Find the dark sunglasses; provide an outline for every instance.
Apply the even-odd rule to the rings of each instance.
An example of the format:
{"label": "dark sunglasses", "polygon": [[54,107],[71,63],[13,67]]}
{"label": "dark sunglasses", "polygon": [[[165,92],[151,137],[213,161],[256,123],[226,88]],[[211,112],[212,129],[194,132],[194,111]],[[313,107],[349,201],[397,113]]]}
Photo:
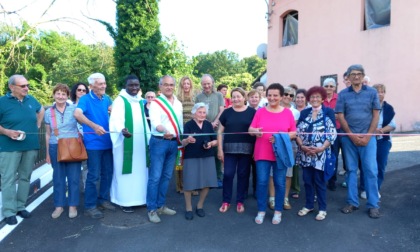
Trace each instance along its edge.
{"label": "dark sunglasses", "polygon": [[85,94],[87,90],[85,89],[77,89],[78,92],[85,92]]}
{"label": "dark sunglasses", "polygon": [[326,85],[323,87],[328,88],[335,88],[335,86],[331,85]]}
{"label": "dark sunglasses", "polygon": [[292,94],[285,93],[284,96],[288,96],[292,98],[295,96]]}
{"label": "dark sunglasses", "polygon": [[26,84],[22,85],[14,85],[19,87],[22,88],[26,88],[24,87],[30,88],[30,84]]}

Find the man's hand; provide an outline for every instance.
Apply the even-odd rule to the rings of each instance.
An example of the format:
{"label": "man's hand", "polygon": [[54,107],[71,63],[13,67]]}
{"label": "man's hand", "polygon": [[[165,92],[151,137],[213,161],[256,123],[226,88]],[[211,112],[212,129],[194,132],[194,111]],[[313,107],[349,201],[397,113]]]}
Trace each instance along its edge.
{"label": "man's hand", "polygon": [[100,125],[96,125],[94,128],[95,133],[100,136],[104,134],[106,134],[106,133],[105,129],[101,126]]}
{"label": "man's hand", "polygon": [[7,129],[6,131],[6,135],[10,138],[14,140],[18,140],[17,139],[21,133],[20,131]]}
{"label": "man's hand", "polygon": [[132,136],[132,135],[128,130],[127,128],[123,128],[125,129],[121,129],[123,130],[121,131],[124,137],[129,138],[133,137]]}

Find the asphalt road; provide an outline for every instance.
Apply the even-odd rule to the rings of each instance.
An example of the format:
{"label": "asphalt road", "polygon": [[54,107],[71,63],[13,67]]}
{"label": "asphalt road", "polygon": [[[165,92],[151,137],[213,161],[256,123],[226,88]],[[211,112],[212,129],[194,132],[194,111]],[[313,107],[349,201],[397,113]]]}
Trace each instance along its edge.
{"label": "asphalt road", "polygon": [[[365,208],[365,200],[361,200],[360,210],[348,215],[342,214],[339,210],[346,202],[346,189],[339,186],[337,191],[327,193],[328,215],[323,222],[315,221],[315,213],[302,217],[297,216],[297,212],[304,204],[303,193],[298,200],[291,199],[292,209],[283,212],[283,219],[280,225],[271,225],[272,210],[268,210],[265,221],[262,225],[254,224],[254,218],[257,211],[255,199],[251,196],[245,201],[246,212],[242,214],[236,213],[234,205],[228,212],[223,214],[218,212],[221,202],[221,190],[215,189],[210,192],[204,208],[207,215],[203,218],[195,216],[193,221],[184,220],[184,203],[182,195],[175,193],[175,186],[173,180],[168,194],[167,205],[179,212],[174,216],[161,216],[162,222],[158,224],[148,223],[146,207],[136,207],[135,213],[129,214],[121,212],[105,212],[105,219],[93,220],[84,216],[82,207],[79,208],[79,216],[74,219],[67,218],[67,211],[57,220],[51,219],[50,215],[53,210],[53,204],[51,196],[32,212],[33,217],[24,221],[0,243],[0,252],[11,251],[420,251],[420,185],[418,181],[420,177],[420,156],[419,147],[420,137],[409,138],[394,138],[394,144],[387,172],[381,193],[382,197],[380,205],[382,217],[378,219],[370,219]],[[344,180],[344,176],[339,176],[339,183]],[[194,196],[194,202],[199,200]]]}

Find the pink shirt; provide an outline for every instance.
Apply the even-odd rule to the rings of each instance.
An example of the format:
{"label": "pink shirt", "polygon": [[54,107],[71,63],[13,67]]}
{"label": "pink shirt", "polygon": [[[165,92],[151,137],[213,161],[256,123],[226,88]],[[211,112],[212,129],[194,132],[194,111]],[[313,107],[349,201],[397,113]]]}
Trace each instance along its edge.
{"label": "pink shirt", "polygon": [[[323,105],[334,110],[335,110],[336,105],[338,96],[335,92],[329,102],[327,99],[324,100]],[[337,118],[336,121],[336,129],[340,129],[341,127],[341,126],[339,122]]]}
{"label": "pink shirt", "polygon": [[[255,161],[261,160],[276,161],[272,145],[269,141],[269,139],[274,133],[272,132],[292,132],[296,131],[296,127],[294,118],[293,114],[290,109],[285,109],[279,113],[275,113],[269,112],[265,107],[258,110],[257,111],[250,126],[254,128],[262,128],[263,134],[262,137],[257,138],[255,145],[254,152],[254,157]],[[270,133],[263,133],[268,131]]]}

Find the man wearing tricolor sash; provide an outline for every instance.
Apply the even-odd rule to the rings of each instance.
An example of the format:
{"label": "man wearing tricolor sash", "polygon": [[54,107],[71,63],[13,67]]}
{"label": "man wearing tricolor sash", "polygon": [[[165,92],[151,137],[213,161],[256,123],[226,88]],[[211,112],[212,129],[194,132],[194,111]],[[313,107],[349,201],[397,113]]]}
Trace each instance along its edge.
{"label": "man wearing tricolor sash", "polygon": [[135,211],[132,207],[146,204],[147,185],[148,175],[147,162],[150,157],[148,154],[148,145],[150,137],[150,132],[144,110],[143,101],[139,93],[140,89],[140,83],[138,77],[134,75],[128,75],[125,80],[125,89],[122,89],[113,104],[113,109],[110,118],[110,132],[113,148],[114,171],[112,181],[110,194],[112,202],[120,206],[124,212],[129,213]]}
{"label": "man wearing tricolor sash", "polygon": [[151,163],[149,169],[149,174],[147,190],[147,203],[148,215],[150,222],[157,223],[161,221],[158,214],[174,215],[176,212],[165,205],[168,186],[174,170],[175,164],[178,154],[178,148],[181,144],[180,138],[183,131],[183,112],[181,103],[174,94],[175,80],[172,76],[166,75],[161,78],[159,82],[159,88],[162,94],[151,103],[149,112],[151,124],[151,130],[150,149]]}

